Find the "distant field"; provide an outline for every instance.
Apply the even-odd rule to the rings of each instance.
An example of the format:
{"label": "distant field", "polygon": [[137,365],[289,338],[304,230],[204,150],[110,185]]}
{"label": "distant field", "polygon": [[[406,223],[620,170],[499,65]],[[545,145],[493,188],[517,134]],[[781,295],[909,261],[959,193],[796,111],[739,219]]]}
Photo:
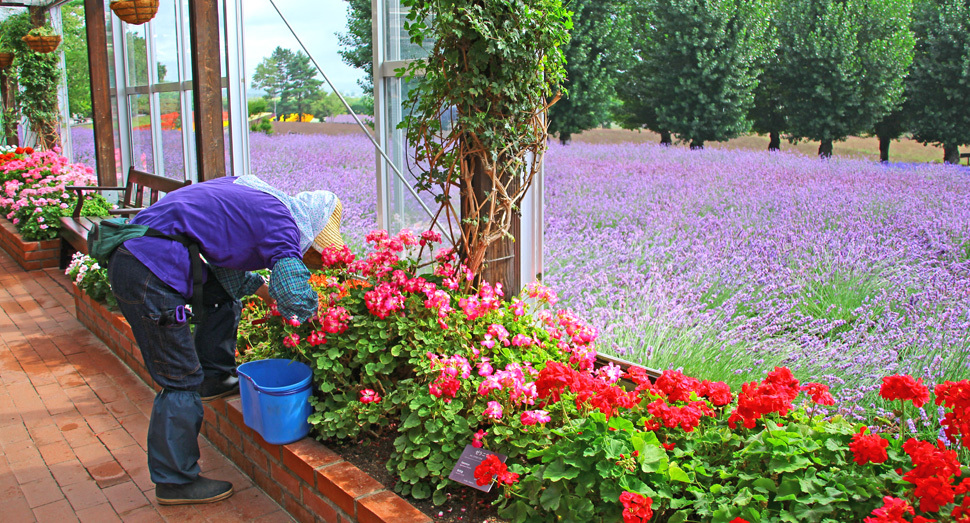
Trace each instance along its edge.
{"label": "distant field", "polygon": [[[611,144],[631,142],[638,143],[659,143],[660,139],[659,135],[650,131],[632,131],[621,129],[594,129],[573,136],[573,141],[594,144]],[[943,155],[942,147],[926,146],[907,138],[892,141],[890,149],[890,161],[901,163],[942,163]],[[879,161],[878,142],[877,138],[851,137],[845,141],[834,143],[833,156]],[[708,141],[704,146],[715,149],[766,150],[768,145],[768,136],[749,135],[721,143]],[[798,151],[807,155],[817,155],[819,142],[805,141],[794,145],[782,140],[781,151]]]}

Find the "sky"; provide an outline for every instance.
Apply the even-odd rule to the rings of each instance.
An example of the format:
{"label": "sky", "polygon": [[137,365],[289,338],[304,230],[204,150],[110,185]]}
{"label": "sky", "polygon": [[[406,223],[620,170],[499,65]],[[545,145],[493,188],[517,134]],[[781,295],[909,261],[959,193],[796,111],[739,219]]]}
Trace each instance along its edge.
{"label": "sky", "polygon": [[[349,95],[360,95],[362,91],[355,81],[365,73],[343,63],[338,53],[340,48],[336,33],[346,32],[346,18],[347,4],[342,0],[275,0],[277,5],[319,65],[342,94]],[[243,0],[244,32],[247,83],[251,86],[256,66],[278,46],[296,51],[301,49],[299,45],[271,4],[269,0]],[[329,91],[329,85],[323,87]]]}

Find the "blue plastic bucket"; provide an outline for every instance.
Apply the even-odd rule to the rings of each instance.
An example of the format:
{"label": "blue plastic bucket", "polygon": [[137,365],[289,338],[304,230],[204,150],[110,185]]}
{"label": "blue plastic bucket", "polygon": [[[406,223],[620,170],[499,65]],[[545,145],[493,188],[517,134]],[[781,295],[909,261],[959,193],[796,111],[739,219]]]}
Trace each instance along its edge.
{"label": "blue plastic bucket", "polygon": [[312,410],[309,400],[312,372],[306,364],[286,359],[266,359],[243,364],[238,367],[237,372],[240,378],[240,391],[243,416],[245,424],[259,433],[269,444],[288,444],[301,439],[309,433],[310,427],[308,420]]}

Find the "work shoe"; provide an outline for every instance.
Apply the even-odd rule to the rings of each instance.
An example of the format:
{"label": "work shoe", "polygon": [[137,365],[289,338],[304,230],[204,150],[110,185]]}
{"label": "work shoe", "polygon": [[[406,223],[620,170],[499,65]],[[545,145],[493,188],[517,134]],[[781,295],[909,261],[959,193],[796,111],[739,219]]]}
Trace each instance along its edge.
{"label": "work shoe", "polygon": [[199,393],[203,401],[219,398],[239,393],[239,388],[238,377],[230,375],[220,377],[213,377],[204,379],[199,389]]}
{"label": "work shoe", "polygon": [[160,505],[202,504],[216,502],[230,497],[233,493],[233,488],[230,482],[206,478],[200,475],[194,482],[186,484],[172,484],[160,483],[155,486],[156,499]]}

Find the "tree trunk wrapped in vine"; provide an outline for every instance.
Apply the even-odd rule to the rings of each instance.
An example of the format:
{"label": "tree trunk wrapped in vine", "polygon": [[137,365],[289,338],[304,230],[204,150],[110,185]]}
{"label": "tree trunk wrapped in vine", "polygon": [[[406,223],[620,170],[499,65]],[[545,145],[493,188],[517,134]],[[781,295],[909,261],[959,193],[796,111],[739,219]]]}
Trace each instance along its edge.
{"label": "tree trunk wrapped in vine", "polygon": [[[441,205],[434,221],[445,228],[460,222],[461,240],[457,250],[470,270],[489,280],[494,280],[486,270],[518,261],[496,253],[509,252],[523,197],[541,167],[547,144],[546,110],[557,99],[564,76],[564,61],[561,46],[568,41],[571,21],[560,0],[455,0],[444,2],[425,0],[404,0],[409,11],[406,26],[413,43],[434,42],[427,59],[411,64],[406,72],[413,79],[423,76],[409,95],[410,115],[403,119],[415,163],[422,170],[415,188],[435,192]],[[513,293],[521,282],[505,282]],[[461,202],[457,209],[453,197],[457,193]]]}

